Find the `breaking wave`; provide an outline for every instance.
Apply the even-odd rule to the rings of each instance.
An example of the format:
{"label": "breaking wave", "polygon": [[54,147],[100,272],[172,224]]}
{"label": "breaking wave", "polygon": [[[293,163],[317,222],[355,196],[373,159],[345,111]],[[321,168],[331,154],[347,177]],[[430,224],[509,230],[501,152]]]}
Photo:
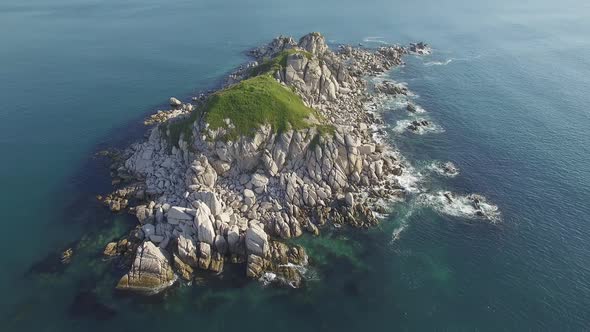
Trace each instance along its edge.
{"label": "breaking wave", "polygon": [[459,173],[459,171],[457,167],[451,162],[444,162],[434,161],[426,166],[426,169],[441,176],[450,177],[456,177]]}
{"label": "breaking wave", "polygon": [[455,60],[457,59],[452,58],[445,61],[432,61],[424,63],[424,66],[430,67],[431,66],[445,66],[449,64]]}
{"label": "breaking wave", "polygon": [[468,219],[476,219],[485,220],[496,223],[501,221],[501,215],[498,207],[492,203],[488,202],[486,198],[477,194],[473,194],[462,196],[457,196],[450,192],[441,191],[434,193],[425,193],[418,196],[416,200],[418,204],[430,207],[438,213]]}
{"label": "breaking wave", "polygon": [[428,125],[421,125],[414,128],[416,129],[412,129],[412,123],[417,120],[405,119],[403,120],[399,120],[393,128],[393,132],[397,134],[401,134],[405,132],[408,132],[419,135],[422,135],[430,133],[443,133],[444,129],[440,126],[430,121],[429,120]]}
{"label": "breaking wave", "polygon": [[383,40],[383,37],[377,36],[368,36],[370,37],[365,37],[363,40],[363,42],[368,43],[374,43],[385,44],[389,44],[389,43]]}

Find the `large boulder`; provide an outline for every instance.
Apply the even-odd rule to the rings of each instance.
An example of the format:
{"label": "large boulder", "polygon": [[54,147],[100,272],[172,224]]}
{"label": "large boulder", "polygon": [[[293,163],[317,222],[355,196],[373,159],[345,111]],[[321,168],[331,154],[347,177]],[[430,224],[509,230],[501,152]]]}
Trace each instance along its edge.
{"label": "large boulder", "polygon": [[176,98],[175,97],[171,97],[169,100],[170,105],[174,107],[178,107],[182,105],[182,102]]}
{"label": "large boulder", "polygon": [[200,191],[192,194],[192,198],[196,201],[193,201],[192,205],[196,208],[198,207],[197,201],[203,202],[210,208],[211,214],[215,216],[219,215],[222,211],[222,203],[216,194],[210,191]]}
{"label": "large boulder", "polygon": [[325,38],[318,32],[312,32],[302,37],[299,41],[298,46],[303,49],[315,55],[320,56],[324,54],[328,50],[328,46],[326,45]]}
{"label": "large boulder", "polygon": [[148,294],[154,294],[162,291],[170,286],[175,282],[176,278],[168,259],[166,252],[160,248],[156,247],[153,243],[147,241],[138,247],[135,259],[131,267],[130,271],[121,278],[116,287],[121,290],[128,290]]}
{"label": "large boulder", "polygon": [[188,237],[182,234],[178,238],[177,242],[178,244],[178,254],[180,259],[184,262],[193,267],[197,267],[197,250],[195,242],[192,238]]}
{"label": "large boulder", "polygon": [[193,218],[190,214],[186,213],[188,209],[181,207],[173,206],[168,210],[167,215],[167,219],[168,223],[173,225],[177,225],[182,222],[189,222],[194,219]]}
{"label": "large boulder", "polygon": [[263,257],[265,256],[268,250],[269,246],[268,241],[268,237],[264,230],[258,226],[250,227],[246,230],[245,240],[247,252],[252,254]]}
{"label": "large boulder", "polygon": [[211,248],[210,244],[202,242],[201,241],[198,245],[198,255],[199,257],[198,262],[198,266],[202,269],[208,269],[210,265],[212,256],[211,252]]}
{"label": "large boulder", "polygon": [[257,279],[261,277],[264,271],[264,264],[265,266],[264,260],[262,257],[252,254],[250,254],[247,259],[247,276],[251,278]]}
{"label": "large boulder", "polygon": [[196,215],[194,221],[198,236],[198,241],[210,244],[214,244],[215,233],[213,225],[213,218],[210,210],[208,206],[204,203],[198,201]]}

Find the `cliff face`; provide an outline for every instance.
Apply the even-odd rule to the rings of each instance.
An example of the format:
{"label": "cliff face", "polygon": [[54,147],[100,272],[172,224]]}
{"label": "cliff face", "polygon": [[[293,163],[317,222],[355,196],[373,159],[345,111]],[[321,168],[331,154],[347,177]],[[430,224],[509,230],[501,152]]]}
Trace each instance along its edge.
{"label": "cliff face", "polygon": [[[224,262],[247,262],[249,277],[279,280],[292,286],[299,286],[304,279],[302,265],[308,264],[304,248],[287,246],[275,241],[300,236],[305,230],[317,235],[322,225],[329,223],[368,226],[377,222],[372,210],[379,200],[390,199],[403,193],[395,178],[404,171],[393,152],[375,141],[372,128],[379,120],[364,109],[372,97],[368,94],[363,76],[388,69],[400,62],[405,49],[395,47],[373,51],[344,48],[338,53],[330,51],[321,33],[311,33],[301,38],[297,44],[292,38],[279,37],[268,45],[251,51],[258,63],[246,67],[232,75],[232,84],[241,84],[245,92],[221,105],[238,108],[231,111],[214,109],[203,102],[200,116],[173,119],[153,129],[147,141],[133,146],[124,165],[124,170],[141,178],[145,185],[145,195],[151,203],[134,208],[142,227],[135,233],[138,241],[149,241],[174,254],[174,265],[179,275],[187,277],[194,267],[220,272]],[[292,108],[273,108],[268,112],[251,111],[270,116],[252,131],[244,131],[244,125],[253,123],[240,111],[251,110],[244,103],[253,103],[248,80],[253,73],[274,77],[272,89],[283,89],[297,93],[292,96],[277,90],[285,98],[253,105],[263,107],[288,102],[301,102],[314,110],[299,123],[287,114]],[[186,129],[177,142],[169,142],[171,123],[184,120]],[[213,125],[207,112],[224,112],[223,125]],[[122,283],[133,278],[133,268]],[[223,90],[216,97],[223,98]]]}

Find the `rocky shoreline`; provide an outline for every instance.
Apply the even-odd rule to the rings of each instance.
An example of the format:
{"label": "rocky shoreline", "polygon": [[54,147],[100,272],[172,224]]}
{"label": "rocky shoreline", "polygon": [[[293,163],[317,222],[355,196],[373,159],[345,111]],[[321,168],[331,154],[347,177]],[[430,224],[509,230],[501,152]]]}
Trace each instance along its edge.
{"label": "rocky shoreline", "polygon": [[239,119],[225,118],[222,126],[212,124],[207,117],[207,105],[219,91],[194,97],[193,102],[184,104],[176,98],[170,98],[171,109],[151,116],[144,123],[152,126],[147,140],[134,144],[114,160],[112,169],[114,192],[100,199],[114,212],[127,210],[137,216],[139,224],[126,238],[106,245],[104,255],[123,260],[130,268],[117,285],[118,289],[150,294],[162,291],[180,279],[190,283],[198,269],[221,273],[225,264],[245,263],[247,277],[297,288],[303,286],[308,257],[303,247],[285,244],[284,240],[301,236],[305,231],[318,236],[325,225],[367,227],[378,224],[377,213],[386,212],[384,203],[404,197],[405,191],[398,178],[404,173],[404,166],[393,149],[376,139],[382,120],[366,108],[379,97],[371,91],[392,95],[409,93],[405,87],[388,82],[370,87],[366,77],[376,76],[402,64],[402,57],[408,54],[422,55],[431,53],[429,46],[420,42],[407,47],[395,46],[367,49],[343,46],[331,51],[320,33],[309,33],[297,42],[291,37],[277,37],[270,44],[249,51],[255,61],[241,67],[229,76],[221,92],[261,75],[268,75],[284,89],[294,92],[305,106],[313,111],[298,128],[293,124],[279,130],[270,122],[262,124],[250,134],[236,134]]}

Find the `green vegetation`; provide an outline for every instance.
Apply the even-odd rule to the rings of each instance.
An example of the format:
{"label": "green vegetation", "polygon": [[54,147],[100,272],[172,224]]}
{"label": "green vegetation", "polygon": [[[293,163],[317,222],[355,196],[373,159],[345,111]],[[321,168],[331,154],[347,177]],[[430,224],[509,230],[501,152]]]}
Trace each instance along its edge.
{"label": "green vegetation", "polygon": [[[312,54],[303,50],[290,49],[282,52],[273,58],[252,69],[249,79],[244,80],[226,89],[217,92],[210,96],[206,103],[192,112],[189,117],[173,122],[161,127],[167,135],[167,139],[171,146],[178,146],[178,142],[181,136],[188,142],[192,141],[192,125],[202,114],[211,129],[227,128],[225,139],[232,140],[240,136],[253,136],[261,125],[269,124],[274,132],[279,133],[289,129],[302,129],[317,126],[319,134],[313,141],[319,142],[320,135],[334,135],[334,126],[317,124],[325,122],[322,116],[315,110],[306,106],[298,95],[290,88],[282,85],[274,79],[274,73],[286,67],[288,56],[292,54],[302,54],[311,60]],[[225,119],[230,119],[233,127],[229,129]]]}
{"label": "green vegetation", "polygon": [[302,54],[311,60],[312,54],[306,51],[293,49],[283,51],[273,58],[264,62],[251,70],[250,76],[257,76],[263,74],[273,74],[277,71],[282,69],[286,67],[287,63],[287,59],[289,55],[294,54]]}
{"label": "green vegetation", "polygon": [[205,107],[205,119],[212,129],[228,127],[224,119],[230,119],[235,128],[230,129],[226,138],[231,139],[242,135],[247,136],[253,136],[260,125],[269,124],[275,132],[283,132],[289,128],[296,129],[301,129],[309,127],[317,121],[314,116],[314,110],[304,105],[300,97],[289,89],[283,86],[269,75],[259,75],[241,82],[229,88],[216,93],[211,96]]}
{"label": "green vegetation", "polygon": [[187,117],[170,123],[165,127],[163,129],[168,131],[167,137],[169,144],[178,147],[178,143],[181,136],[181,134],[186,142],[191,142],[193,137],[192,130],[193,124],[201,113],[198,108]]}

